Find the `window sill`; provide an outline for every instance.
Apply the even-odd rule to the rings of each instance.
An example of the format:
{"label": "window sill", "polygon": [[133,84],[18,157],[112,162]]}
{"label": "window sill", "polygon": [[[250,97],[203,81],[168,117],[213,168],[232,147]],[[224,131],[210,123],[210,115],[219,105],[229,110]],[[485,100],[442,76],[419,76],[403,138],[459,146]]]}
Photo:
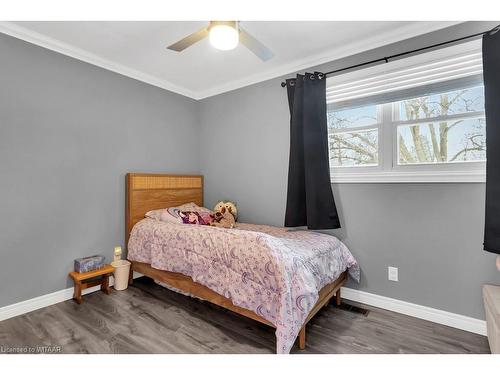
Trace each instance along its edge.
{"label": "window sill", "polygon": [[440,171],[436,172],[408,171],[402,172],[398,171],[384,172],[367,172],[351,173],[331,174],[331,183],[418,183],[485,183],[486,179],[486,174],[484,170],[472,170],[470,171]]}

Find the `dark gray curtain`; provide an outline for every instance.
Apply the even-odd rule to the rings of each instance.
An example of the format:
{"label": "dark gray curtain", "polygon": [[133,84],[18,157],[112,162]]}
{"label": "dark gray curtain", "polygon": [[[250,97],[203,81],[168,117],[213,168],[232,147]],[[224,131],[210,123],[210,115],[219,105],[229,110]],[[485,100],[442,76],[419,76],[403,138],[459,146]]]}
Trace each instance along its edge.
{"label": "dark gray curtain", "polygon": [[486,154],[487,158],[486,167],[486,195],[485,218],[484,250],[495,253],[500,254],[500,31],[493,34],[488,33],[483,36],[483,69],[486,121]]}
{"label": "dark gray curtain", "polygon": [[290,121],[290,148],[288,182],[287,201],[285,220],[285,227],[306,226],[310,229],[327,229],[340,228],[340,224],[331,187],[329,164],[328,142],[326,108],[326,95],[325,76],[321,73],[307,73],[286,81],[291,120]]}

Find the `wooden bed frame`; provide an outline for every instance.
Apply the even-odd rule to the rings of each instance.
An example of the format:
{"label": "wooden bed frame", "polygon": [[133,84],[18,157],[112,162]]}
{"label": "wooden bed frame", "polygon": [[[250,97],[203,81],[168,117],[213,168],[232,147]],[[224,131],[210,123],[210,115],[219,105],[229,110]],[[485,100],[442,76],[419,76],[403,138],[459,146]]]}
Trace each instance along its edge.
{"label": "wooden bed frame", "polygon": [[[180,205],[184,203],[193,202],[201,206],[203,205],[203,176],[197,175],[180,175],[158,174],[130,173],[126,175],[126,244],[128,244],[129,235],[134,225],[144,217],[145,213],[151,210]],[[194,282],[191,277],[181,274],[152,268],[149,264],[131,261],[132,264],[128,282],[132,284],[132,277],[134,271],[156,280],[160,281],[172,287],[267,325],[276,328],[273,324],[250,310],[236,306],[227,298],[198,283]],[[299,349],[305,349],[306,341],[306,325],[322,307],[328,304],[331,298],[335,296],[337,305],[341,303],[341,287],[347,280],[347,270],[340,277],[320,290],[318,301],[312,309],[299,333]]]}

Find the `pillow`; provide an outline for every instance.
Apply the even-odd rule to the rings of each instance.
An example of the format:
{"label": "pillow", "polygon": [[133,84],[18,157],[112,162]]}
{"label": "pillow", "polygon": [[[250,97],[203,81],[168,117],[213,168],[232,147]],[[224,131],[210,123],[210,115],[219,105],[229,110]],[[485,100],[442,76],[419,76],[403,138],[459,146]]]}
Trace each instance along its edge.
{"label": "pillow", "polygon": [[165,209],[156,209],[158,210],[154,210],[148,211],[145,215],[145,217],[157,220],[160,220],[161,215],[164,210]]}
{"label": "pillow", "polygon": [[213,211],[205,207],[198,206],[198,205],[193,202],[191,202],[175,207],[182,211],[189,211],[204,212],[213,213]]}
{"label": "pillow", "polygon": [[182,219],[180,215],[181,210],[177,207],[171,207],[162,210],[159,220],[166,222],[181,223],[182,223]]}
{"label": "pillow", "polygon": [[180,210],[179,215],[181,219],[184,224],[209,225],[210,225],[210,223],[214,221],[214,218],[212,214],[208,212],[204,211],[181,211]]}
{"label": "pillow", "polygon": [[179,223],[184,222],[179,214],[182,211],[188,211],[208,213],[211,215],[212,211],[204,207],[201,207],[192,202],[175,207],[171,207],[163,209],[152,210],[146,213],[145,216],[152,219],[157,220],[168,222]]}

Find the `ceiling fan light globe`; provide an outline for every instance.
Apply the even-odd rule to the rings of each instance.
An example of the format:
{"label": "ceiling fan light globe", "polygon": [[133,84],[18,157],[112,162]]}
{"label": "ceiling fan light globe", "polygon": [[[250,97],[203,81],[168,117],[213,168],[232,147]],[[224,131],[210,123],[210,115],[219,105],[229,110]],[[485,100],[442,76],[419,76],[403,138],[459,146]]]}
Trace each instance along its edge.
{"label": "ceiling fan light globe", "polygon": [[221,50],[230,50],[235,49],[239,42],[239,34],[236,28],[227,25],[221,24],[223,25],[215,25],[210,28],[209,37],[210,44],[215,48]]}

